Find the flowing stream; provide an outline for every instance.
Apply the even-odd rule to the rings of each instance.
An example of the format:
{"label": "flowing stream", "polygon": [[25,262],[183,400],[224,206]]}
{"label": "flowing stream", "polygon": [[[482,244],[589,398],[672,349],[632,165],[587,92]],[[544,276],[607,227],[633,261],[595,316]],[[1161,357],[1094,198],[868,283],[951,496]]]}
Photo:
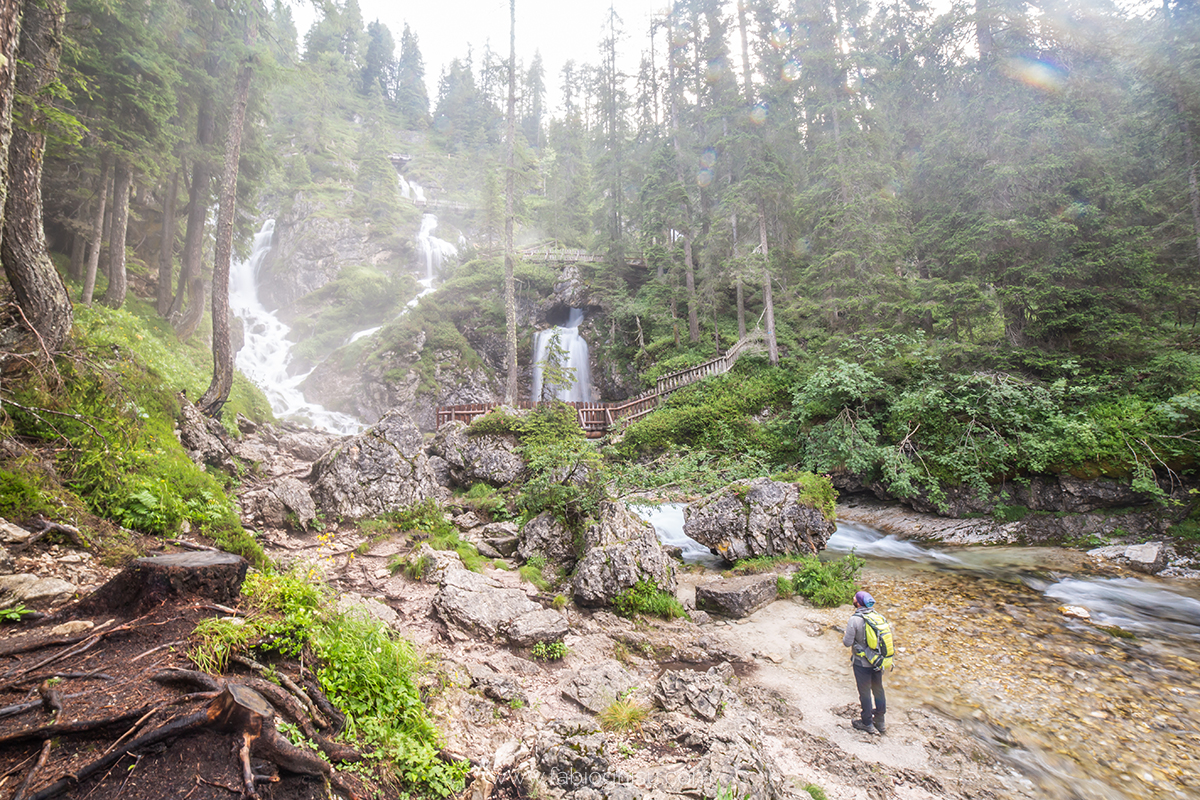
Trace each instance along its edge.
{"label": "flowing stream", "polygon": [[[1057,548],[978,547],[948,548],[918,545],[858,524],[841,523],[826,547],[830,558],[854,551],[866,561],[861,581],[895,625],[899,652],[896,669],[887,677],[892,706],[925,704],[963,722],[999,758],[1022,770],[1041,796],[1055,800],[1120,800],[1200,797],[1200,587],[1193,581],[1096,575],[1094,565],[1079,552]],[[652,519],[663,541],[681,547],[682,505],[657,506]],[[1064,604],[1088,609],[1090,622],[1063,615]]]}

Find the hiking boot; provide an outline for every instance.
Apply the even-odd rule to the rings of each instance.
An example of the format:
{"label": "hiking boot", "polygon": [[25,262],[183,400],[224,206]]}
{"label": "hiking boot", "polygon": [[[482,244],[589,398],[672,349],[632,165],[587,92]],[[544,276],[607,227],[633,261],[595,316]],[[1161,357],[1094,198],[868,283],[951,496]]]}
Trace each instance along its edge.
{"label": "hiking boot", "polygon": [[860,719],[854,719],[852,722],[852,727],[857,730],[873,735],[877,735],[880,733],[872,723],[865,723]]}
{"label": "hiking boot", "polygon": [[873,720],[873,725],[878,734],[884,734],[885,730],[885,714],[879,713],[875,713]]}

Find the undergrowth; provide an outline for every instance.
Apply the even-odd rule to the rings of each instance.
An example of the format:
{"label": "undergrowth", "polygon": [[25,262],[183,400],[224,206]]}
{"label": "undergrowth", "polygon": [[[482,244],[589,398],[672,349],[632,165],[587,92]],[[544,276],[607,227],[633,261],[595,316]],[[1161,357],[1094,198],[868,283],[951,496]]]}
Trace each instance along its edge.
{"label": "undergrowth", "polygon": [[768,571],[771,567],[779,565],[798,565],[790,575],[779,575],[777,582],[779,595],[786,598],[798,593],[817,607],[830,608],[850,603],[857,588],[857,581],[864,562],[862,558],[852,553],[837,560],[822,562],[815,556],[788,556],[776,558],[761,558],[739,561],[732,571],[741,574]]}
{"label": "undergrowth", "polygon": [[462,791],[465,766],[440,759],[438,732],[423,702],[418,681],[432,666],[408,643],[382,624],[357,615],[334,612],[328,590],[309,581],[302,569],[286,573],[251,572],[243,587],[243,598],[249,614],[240,625],[229,620],[206,621],[196,628],[197,643],[189,655],[199,667],[216,673],[232,653],[252,649],[271,651],[295,658],[307,653],[317,658],[316,674],[325,694],[348,718],[342,738],[364,744],[363,753],[381,781],[418,796],[445,798]]}
{"label": "undergrowth", "polygon": [[632,587],[623,591],[613,598],[612,604],[617,614],[629,618],[641,614],[661,617],[665,619],[688,618],[688,614],[682,605],[672,593],[663,590],[651,581],[646,579],[641,579]]}

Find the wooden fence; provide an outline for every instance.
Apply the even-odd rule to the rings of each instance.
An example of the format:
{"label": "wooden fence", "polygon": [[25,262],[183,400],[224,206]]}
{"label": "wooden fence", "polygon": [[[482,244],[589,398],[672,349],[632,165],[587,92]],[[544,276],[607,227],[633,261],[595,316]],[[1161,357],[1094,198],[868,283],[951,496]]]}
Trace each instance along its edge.
{"label": "wooden fence", "polygon": [[[765,337],[761,330],[755,330],[738,342],[724,354],[699,365],[674,372],[659,378],[654,388],[632,399],[615,403],[589,402],[573,402],[565,404],[576,409],[578,422],[589,438],[599,438],[620,424],[627,425],[654,411],[671,392],[702,379],[728,372],[741,355],[763,350]],[[438,428],[452,421],[468,423],[498,407],[501,403],[484,403],[446,406],[439,406],[436,411],[436,424]],[[543,404],[531,401],[519,401],[515,406],[520,409],[531,409]]]}

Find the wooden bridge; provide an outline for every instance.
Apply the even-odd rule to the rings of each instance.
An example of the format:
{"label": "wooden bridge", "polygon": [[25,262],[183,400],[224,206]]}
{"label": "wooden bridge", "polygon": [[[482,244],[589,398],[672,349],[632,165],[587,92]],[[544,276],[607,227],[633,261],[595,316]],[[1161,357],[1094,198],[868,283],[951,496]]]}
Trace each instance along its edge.
{"label": "wooden bridge", "polygon": [[[582,249],[562,248],[544,246],[524,249],[520,253],[522,260],[532,263],[602,263],[608,261],[608,257],[601,254],[592,253]],[[644,257],[638,256],[629,256],[624,259],[626,264],[630,266],[642,267],[646,265]]]}
{"label": "wooden bridge", "polygon": [[[765,336],[761,329],[756,329],[738,342],[724,354],[701,364],[671,373],[657,379],[655,387],[629,400],[615,403],[589,402],[574,402],[565,404],[576,409],[578,422],[589,438],[599,438],[620,426],[626,426],[654,411],[670,393],[705,378],[726,373],[741,356],[750,352],[761,352],[765,347]],[[439,406],[436,411],[436,424],[438,428],[452,421],[469,422],[504,404],[498,403],[485,403],[447,406]],[[520,401],[515,405],[520,409],[532,409],[544,404],[531,401]]]}

